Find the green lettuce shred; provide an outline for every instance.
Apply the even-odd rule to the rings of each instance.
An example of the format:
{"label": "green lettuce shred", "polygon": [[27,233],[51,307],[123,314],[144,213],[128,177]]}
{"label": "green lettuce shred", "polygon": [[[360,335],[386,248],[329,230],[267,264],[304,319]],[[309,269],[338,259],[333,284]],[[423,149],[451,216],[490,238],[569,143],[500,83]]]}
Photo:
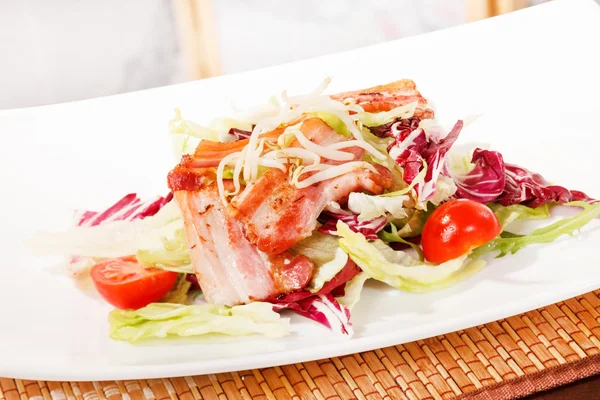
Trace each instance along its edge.
{"label": "green lettuce shred", "polygon": [[303,255],[310,259],[315,265],[315,270],[312,278],[307,288],[312,292],[316,292],[322,288],[325,283],[329,281],[340,271],[341,271],[347,262],[348,257],[346,253],[340,249],[337,238],[333,236],[314,231],[311,236],[297,243],[292,249],[293,252]]}
{"label": "green lettuce shred", "polygon": [[179,274],[176,282],[172,288],[159,302],[165,303],[186,304],[188,299],[188,293],[190,289],[192,284],[186,278],[186,274]]}
{"label": "green lettuce shred", "polygon": [[365,126],[370,127],[374,127],[386,124],[393,121],[398,118],[407,119],[413,116],[418,103],[417,101],[403,106],[395,108],[389,111],[372,113],[368,112],[358,112],[355,118]]}
{"label": "green lettuce shred", "polygon": [[212,129],[199,125],[195,122],[183,119],[179,108],[175,108],[175,116],[169,122],[169,130],[171,134],[178,134],[185,135],[189,137],[193,137],[198,139],[207,140],[215,142],[219,142],[219,137],[218,132]]}
{"label": "green lettuce shred", "polygon": [[360,300],[360,296],[365,282],[370,278],[369,275],[364,272],[360,272],[359,274],[346,283],[344,290],[344,296],[338,297],[336,299],[338,303],[347,307],[351,311],[356,304]]}
{"label": "green lettuce shred", "polygon": [[142,249],[137,251],[136,258],[141,265],[148,267],[158,268],[181,273],[194,273],[192,266],[185,233],[183,229],[179,229],[175,231],[172,239],[162,238],[163,245],[163,249],[146,250]]}
{"label": "green lettuce shred", "polygon": [[350,257],[369,277],[383,282],[397,289],[414,292],[427,292],[445,288],[469,277],[481,269],[486,263],[482,260],[469,259],[466,255],[439,265],[434,265],[422,262],[401,251],[395,251],[380,240],[369,242],[362,234],[353,232],[344,222],[338,220],[337,227],[340,246]]}
{"label": "green lettuce shred", "polygon": [[538,220],[551,218],[548,204],[543,205],[536,208],[528,207],[524,205],[518,204],[507,206],[503,206],[496,203],[492,203],[488,205],[496,215],[502,228],[503,229],[513,222],[521,220]]}
{"label": "green lettuce shred", "polygon": [[572,217],[564,218],[545,227],[537,229],[526,235],[520,235],[505,231],[499,237],[484,245],[474,250],[473,255],[479,257],[491,252],[498,252],[497,257],[502,257],[509,253],[513,254],[526,246],[533,244],[549,243],[564,235],[572,235],[600,214],[600,202],[593,205],[580,201],[566,203],[565,206],[574,207],[581,207],[583,211]]}
{"label": "green lettuce shred", "polygon": [[352,137],[352,133],[349,130],[347,126],[340,118],[333,114],[325,112],[317,112],[309,114],[322,120],[339,134],[349,138]]}
{"label": "green lettuce shred", "polygon": [[[379,236],[381,240],[387,243],[401,243],[409,246],[417,253],[419,257],[419,261],[424,262],[424,255],[422,250],[419,245],[408,241],[399,235],[399,232],[395,225],[389,222],[388,226],[379,232]],[[389,228],[390,231],[387,231],[386,228]]]}
{"label": "green lettuce shred", "polygon": [[272,304],[268,303],[255,302],[250,304],[231,307],[220,305],[203,304],[199,305],[186,305],[167,303],[154,303],[137,310],[113,310],[109,315],[109,336],[114,340],[134,342],[144,339],[157,338],[199,336],[207,334],[221,334],[233,336],[240,336],[254,334],[260,334],[272,338],[282,337],[288,334],[289,320],[280,318],[279,314],[273,311]]}

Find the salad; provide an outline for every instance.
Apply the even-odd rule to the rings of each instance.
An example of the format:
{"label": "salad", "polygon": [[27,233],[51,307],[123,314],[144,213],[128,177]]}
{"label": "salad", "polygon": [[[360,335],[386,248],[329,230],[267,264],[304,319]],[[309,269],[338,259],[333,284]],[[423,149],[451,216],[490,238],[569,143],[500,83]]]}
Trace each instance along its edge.
{"label": "salad", "polygon": [[[351,312],[367,280],[379,280],[399,290],[421,293],[444,288],[468,278],[485,266],[486,260],[517,252],[525,246],[551,242],[564,235],[571,235],[600,214],[600,204],[585,193],[552,184],[539,174],[507,161],[498,151],[476,148],[462,155],[452,148],[467,122],[460,120],[447,130],[436,121],[434,111],[410,79],[371,88],[331,95],[324,94],[330,81],[329,77],[310,94],[290,96],[285,91],[264,105],[230,118],[218,118],[206,127],[184,119],[178,109],[169,124],[177,163],[167,176],[168,194],[146,201],[130,193],[104,211],[76,211],[73,228],[65,232],[38,232],[29,243],[39,252],[65,255],[69,273],[78,281],[90,280],[102,298],[116,308],[109,314],[110,338],[125,341],[206,334],[283,336],[289,333],[289,319],[279,316],[285,309],[313,320],[342,335],[352,336]],[[579,211],[575,214],[521,235],[510,229],[514,221],[550,219],[552,207],[570,207]]]}

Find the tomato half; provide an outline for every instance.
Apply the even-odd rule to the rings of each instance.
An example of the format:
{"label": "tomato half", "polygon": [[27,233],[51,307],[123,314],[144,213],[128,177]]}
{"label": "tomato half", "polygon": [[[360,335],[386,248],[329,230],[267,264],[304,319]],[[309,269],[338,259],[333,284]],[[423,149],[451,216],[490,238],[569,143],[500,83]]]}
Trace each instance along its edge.
{"label": "tomato half", "polygon": [[161,299],[173,286],[177,278],[177,273],[154,268],[146,268],[139,264],[134,256],[129,256],[105,261],[95,265],[91,270],[91,277],[97,290],[107,302],[120,309],[138,309]]}
{"label": "tomato half", "polygon": [[427,261],[434,263],[442,263],[466,254],[474,248],[483,245],[497,237],[501,231],[501,227],[497,218],[491,209],[483,204],[467,199],[450,200],[435,210],[425,222],[422,233],[422,245],[424,255]]}

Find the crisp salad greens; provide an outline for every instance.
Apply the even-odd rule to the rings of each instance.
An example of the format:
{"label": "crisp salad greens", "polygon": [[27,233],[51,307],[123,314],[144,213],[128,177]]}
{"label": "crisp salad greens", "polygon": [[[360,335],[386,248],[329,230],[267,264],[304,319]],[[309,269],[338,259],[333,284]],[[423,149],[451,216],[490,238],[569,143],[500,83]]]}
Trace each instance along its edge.
{"label": "crisp salad greens", "polygon": [[[510,253],[515,253],[524,247],[533,244],[550,243],[564,235],[572,235],[600,214],[600,202],[593,205],[580,201],[576,201],[565,204],[565,206],[576,207],[582,207],[583,211],[572,217],[564,218],[545,227],[539,228],[526,235],[515,234],[508,231],[501,232],[500,236],[483,246],[475,250],[474,255],[481,256],[489,252],[499,252],[500,257]],[[527,218],[533,214],[525,214]]]}
{"label": "crisp salad greens", "polygon": [[149,305],[137,310],[113,310],[109,316],[110,328],[109,335],[112,339],[133,342],[143,339],[154,338],[164,338],[170,336],[188,337],[209,334],[222,334],[234,336],[240,336],[258,333],[273,338],[287,336],[289,320],[281,317],[278,313],[274,312],[271,304],[255,302],[245,305],[231,307],[207,304],[199,305],[187,305],[164,303],[157,303]]}
{"label": "crisp salad greens", "polygon": [[162,236],[163,249],[155,249],[149,250],[145,249],[141,249],[136,252],[136,259],[144,266],[158,268],[181,273],[193,273],[193,269],[191,262],[187,241],[183,229],[177,229],[174,233],[172,240]]}
{"label": "crisp salad greens", "polygon": [[363,235],[354,232],[340,220],[337,229],[340,239],[340,246],[350,257],[369,277],[386,283],[398,289],[414,292],[424,292],[444,288],[470,276],[486,264],[483,260],[470,260],[467,255],[454,259],[442,264],[434,265],[422,262],[403,251],[395,251],[380,241],[368,242]]}
{"label": "crisp salad greens", "polygon": [[[109,316],[110,338],[131,342],[156,338],[199,336],[217,334],[236,336],[258,334],[279,338],[288,334],[289,319],[279,316],[286,309],[313,320],[342,335],[352,336],[351,310],[355,307],[368,280],[373,279],[405,292],[420,293],[446,288],[472,276],[493,258],[515,253],[530,245],[550,243],[566,235],[573,235],[600,214],[600,203],[584,193],[553,184],[539,174],[505,161],[500,152],[476,147],[465,154],[452,150],[468,123],[461,120],[445,129],[434,117],[434,112],[411,81],[401,81],[367,90],[336,95],[324,95],[330,77],[309,94],[292,96],[284,92],[261,106],[235,116],[218,118],[206,127],[184,118],[178,108],[168,126],[185,185],[213,185],[220,203],[203,204],[191,217],[171,194],[143,202],[136,194],[129,194],[104,211],[77,211],[72,229],[63,233],[37,233],[28,243],[39,253],[65,255],[69,274],[77,278],[91,276],[99,292],[103,294],[95,268],[116,259],[129,268],[126,272],[108,268],[104,277],[129,278],[168,283],[158,291],[159,283],[147,289],[145,306],[113,310]],[[301,267],[309,264],[310,272],[300,289],[279,292],[244,305],[206,304],[202,289],[202,278],[194,248],[209,240],[236,250],[229,236],[197,232],[201,242],[190,240],[189,225],[216,206],[229,206],[276,169],[287,178],[286,197],[276,199],[274,210],[291,202],[290,191],[304,191],[294,202],[309,196],[313,205],[320,205],[306,234],[285,249],[286,254],[301,262],[293,264],[288,257],[272,274],[294,267],[292,278],[299,280]],[[556,220],[525,234],[515,231],[515,222],[537,223],[552,219]],[[558,219],[553,209],[564,206],[577,214]],[[342,193],[330,201],[320,203],[319,192]],[[303,130],[307,121],[321,120],[314,132]],[[348,175],[352,178],[328,188],[325,183]],[[241,261],[231,258],[232,270]],[[239,229],[247,235],[248,223]],[[266,260],[270,256],[267,251],[259,253]],[[212,255],[201,260],[210,264]],[[359,179],[363,186],[351,186]],[[398,99],[411,99],[406,105]]]}

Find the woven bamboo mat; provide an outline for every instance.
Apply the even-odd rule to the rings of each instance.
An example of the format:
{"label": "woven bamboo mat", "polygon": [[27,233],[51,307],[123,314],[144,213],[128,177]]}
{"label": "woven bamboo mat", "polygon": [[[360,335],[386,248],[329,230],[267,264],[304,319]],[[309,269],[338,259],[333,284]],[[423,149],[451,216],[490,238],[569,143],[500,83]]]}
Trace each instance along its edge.
{"label": "woven bamboo mat", "polygon": [[179,378],[130,381],[86,382],[53,382],[0,379],[0,400],[43,400],[146,399],[150,400],[235,399],[315,399],[322,400],[343,399],[465,399],[500,400],[521,397],[600,373],[600,289],[557,304],[487,324],[420,341],[342,357],[265,369]]}

